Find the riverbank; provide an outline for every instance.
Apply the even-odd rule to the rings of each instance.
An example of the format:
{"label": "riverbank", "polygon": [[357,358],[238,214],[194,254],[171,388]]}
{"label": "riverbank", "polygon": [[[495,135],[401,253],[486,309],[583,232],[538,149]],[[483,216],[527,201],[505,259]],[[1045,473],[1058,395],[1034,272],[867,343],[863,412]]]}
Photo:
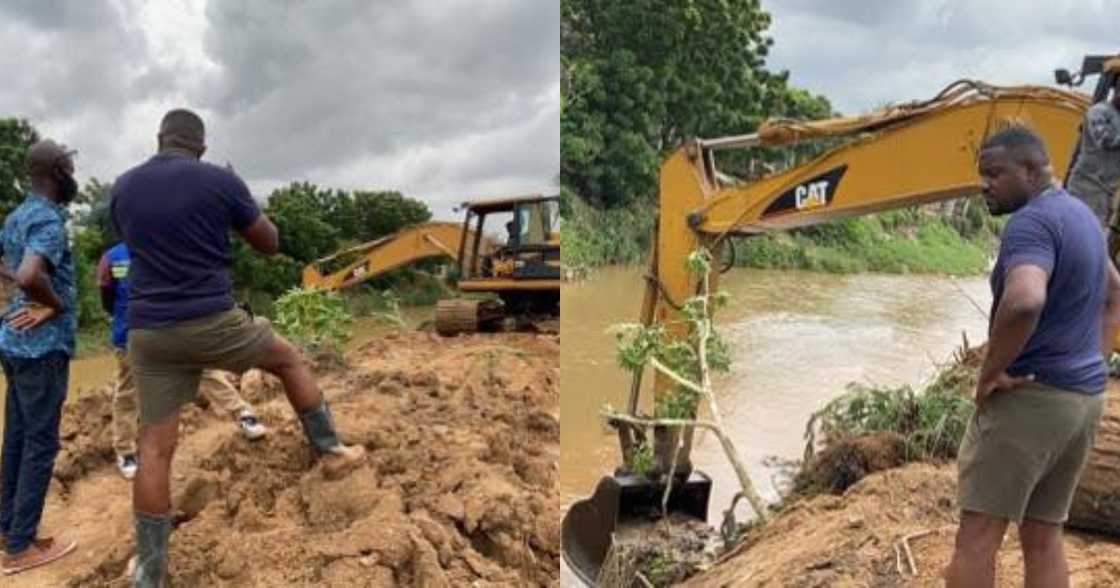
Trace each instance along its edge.
{"label": "riverbank", "polygon": [[[823,495],[797,502],[784,509],[772,522],[749,533],[741,545],[707,571],[682,584],[691,587],[754,586],[942,586],[944,581],[940,574],[950,559],[956,527],[956,469],[953,463],[936,464],[918,463],[873,474],[856,483],[840,496]],[[1073,531],[1065,532],[1065,547],[1070,566],[1072,586],[1112,586],[1120,574],[1120,542]],[[997,557],[997,586],[1023,586],[1022,561],[1017,533],[1010,531]]]}
{"label": "riverbank", "polygon": [[[827,585],[941,585],[940,573],[951,557],[959,514],[956,491],[956,452],[972,409],[966,395],[975,385],[975,374],[983,355],[982,349],[964,347],[923,391],[859,387],[820,410],[810,422],[810,429],[817,431],[822,450],[801,463],[784,498],[772,508],[772,520],[764,525],[747,525],[738,544],[702,571],[685,565],[696,553],[658,553],[660,569],[685,569],[695,573],[686,586]],[[1120,384],[1113,380],[1109,389],[1109,401],[1093,451],[1075,496],[1067,525],[1066,546],[1074,585],[1107,586],[1120,574],[1120,537],[1115,526],[1120,463],[1116,457],[1120,439]],[[1015,532],[1010,532],[997,559],[998,586],[1022,585],[1022,557]],[[1089,533],[1107,531],[1110,538]]]}

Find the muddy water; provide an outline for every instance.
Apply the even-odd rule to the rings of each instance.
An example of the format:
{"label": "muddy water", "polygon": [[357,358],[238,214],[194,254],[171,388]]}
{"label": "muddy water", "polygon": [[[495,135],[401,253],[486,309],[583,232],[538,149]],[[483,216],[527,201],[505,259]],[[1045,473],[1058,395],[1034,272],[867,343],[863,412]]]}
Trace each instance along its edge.
{"label": "muddy water", "polygon": [[[985,277],[954,278],[929,276],[843,275],[782,271],[736,270],[722,276],[722,286],[732,295],[732,303],[717,316],[717,325],[732,346],[732,372],[713,381],[729,433],[748,463],[751,475],[763,496],[776,499],[775,469],[762,463],[769,456],[796,459],[803,449],[803,429],[810,414],[844,391],[847,382],[919,385],[933,374],[937,362],[944,361],[961,342],[963,330],[974,343],[986,338],[987,319],[982,312],[991,302]],[[636,320],[640,299],[640,271],[635,268],[609,268],[580,283],[566,284],[562,290],[561,492],[569,501],[589,494],[600,477],[613,470],[618,462],[617,436],[600,424],[597,413],[605,403],[624,408],[629,379],[616,367],[612,337],[604,331],[613,323]],[[700,434],[693,458],[695,465],[715,478],[709,519],[720,517],[737,489],[737,481],[714,436]],[[750,512],[739,507],[740,520]]]}

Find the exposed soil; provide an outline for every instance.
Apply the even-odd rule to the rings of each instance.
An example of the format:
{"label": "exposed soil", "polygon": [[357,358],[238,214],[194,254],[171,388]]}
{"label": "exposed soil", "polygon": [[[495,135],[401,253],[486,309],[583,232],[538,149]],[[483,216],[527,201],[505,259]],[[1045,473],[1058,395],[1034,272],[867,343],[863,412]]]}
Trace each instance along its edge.
{"label": "exposed soil", "polygon": [[[711,570],[684,583],[696,587],[751,586],[942,586],[941,572],[951,556],[956,523],[956,472],[954,464],[936,465],[918,463],[873,474],[852,485],[842,496],[823,495],[791,504],[769,524],[751,531],[744,542]],[[1120,575],[1120,541],[1067,531],[1066,546],[1073,586],[1114,586]],[[1022,560],[1017,533],[1011,530],[998,556],[997,586],[1022,586]],[[899,559],[894,547],[903,537],[922,532],[930,533],[908,540],[918,574],[912,574],[904,552]]]}
{"label": "exposed soil", "polygon": [[[265,441],[249,442],[237,435],[229,420],[191,406],[183,418],[173,486],[179,524],[171,539],[170,569],[174,586],[369,586],[554,585],[558,583],[560,498],[556,487],[559,457],[559,340],[557,335],[503,334],[442,338],[426,333],[405,333],[369,342],[320,378],[344,441],[363,444],[369,452],[368,464],[340,480],[324,479],[276,380],[251,371],[240,380],[243,393],[273,432]],[[47,509],[45,532],[66,532],[80,540],[79,552],[53,565],[12,578],[21,586],[128,586],[124,571],[134,549],[131,529],[130,484],[116,474],[111,447],[109,392],[104,390],[86,393],[67,407],[63,425],[65,439]]]}
{"label": "exposed soil", "polygon": [[850,438],[836,442],[814,457],[794,478],[794,493],[815,494],[825,492],[835,494],[842,493],[854,484],[871,473],[897,467],[905,462],[905,440],[901,435],[891,432],[881,432],[872,435]]}

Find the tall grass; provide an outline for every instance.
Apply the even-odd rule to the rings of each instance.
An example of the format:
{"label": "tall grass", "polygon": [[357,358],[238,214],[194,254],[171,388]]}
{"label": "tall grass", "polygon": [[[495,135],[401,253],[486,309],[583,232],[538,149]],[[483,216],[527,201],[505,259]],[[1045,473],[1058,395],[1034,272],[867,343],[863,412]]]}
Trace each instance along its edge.
{"label": "tall grass", "polygon": [[562,203],[565,216],[561,228],[561,263],[568,268],[588,268],[611,264],[635,264],[641,262],[649,250],[654,217],[652,204],[649,208],[623,208],[604,210],[594,209],[583,200],[566,189],[562,189]]}

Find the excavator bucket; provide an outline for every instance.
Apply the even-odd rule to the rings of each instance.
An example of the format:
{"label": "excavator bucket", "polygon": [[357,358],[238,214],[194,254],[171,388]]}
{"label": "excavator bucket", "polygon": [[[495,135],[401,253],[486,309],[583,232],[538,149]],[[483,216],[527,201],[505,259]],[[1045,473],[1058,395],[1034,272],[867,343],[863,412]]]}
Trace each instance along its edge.
{"label": "excavator bucket", "polygon": [[[563,518],[561,532],[561,549],[566,563],[577,577],[588,586],[594,585],[612,544],[615,532],[629,523],[654,520],[662,516],[662,502],[665,484],[640,475],[618,475],[602,478],[592,496],[573,504]],[[702,520],[706,520],[712,480],[700,471],[692,471],[689,476],[674,483],[667,505],[667,512],[684,514]]]}

